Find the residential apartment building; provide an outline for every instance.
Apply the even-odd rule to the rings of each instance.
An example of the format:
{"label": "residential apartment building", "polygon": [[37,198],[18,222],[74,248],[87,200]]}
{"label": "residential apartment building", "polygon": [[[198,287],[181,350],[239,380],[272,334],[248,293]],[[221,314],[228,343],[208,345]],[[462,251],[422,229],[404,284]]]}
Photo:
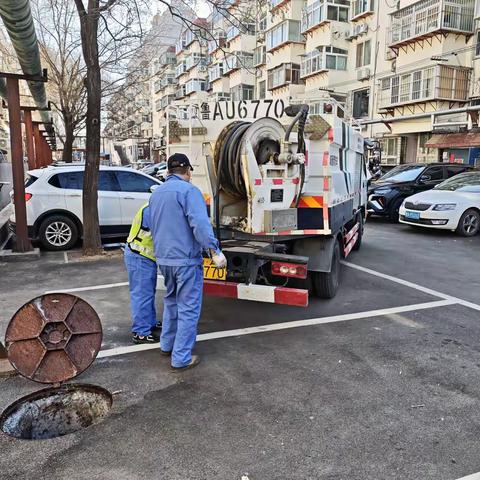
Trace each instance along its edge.
{"label": "residential apartment building", "polygon": [[[320,113],[320,99],[328,94],[344,105],[346,115],[353,118],[365,136],[379,139],[383,146],[383,161],[391,165],[414,161],[431,162],[441,160],[472,161],[473,148],[464,149],[457,137],[447,135],[467,131],[474,132],[478,124],[475,112],[466,113],[465,108],[480,103],[480,7],[475,8],[475,0],[402,0],[390,3],[385,0],[278,0],[262,1],[232,0],[227,7],[215,9],[209,19],[196,19],[194,28],[185,28],[176,47],[175,66],[172,60],[159,71],[154,101],[159,117],[153,124],[153,137],[160,139],[166,135],[166,107],[175,108],[180,119],[182,107],[192,102],[200,104],[206,100],[248,100],[254,98],[268,98],[309,102],[313,113]],[[471,144],[480,140],[470,136]]]}

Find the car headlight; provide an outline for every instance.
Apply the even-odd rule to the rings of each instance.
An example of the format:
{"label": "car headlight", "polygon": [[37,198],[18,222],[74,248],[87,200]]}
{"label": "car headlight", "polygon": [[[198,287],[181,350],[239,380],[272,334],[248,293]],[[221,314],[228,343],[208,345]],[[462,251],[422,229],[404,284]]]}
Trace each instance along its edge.
{"label": "car headlight", "polygon": [[433,208],[434,211],[446,211],[453,210],[456,208],[456,204],[448,203],[444,204],[436,204]]}
{"label": "car headlight", "polygon": [[382,187],[374,190],[374,193],[377,194],[384,194],[389,193],[392,189],[389,187]]}

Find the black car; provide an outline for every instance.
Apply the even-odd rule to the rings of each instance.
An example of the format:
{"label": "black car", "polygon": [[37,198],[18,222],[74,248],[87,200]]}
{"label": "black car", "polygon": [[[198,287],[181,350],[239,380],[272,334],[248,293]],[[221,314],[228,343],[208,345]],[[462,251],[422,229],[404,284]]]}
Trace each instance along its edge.
{"label": "black car", "polygon": [[466,171],[474,170],[473,166],[463,164],[445,163],[412,163],[397,166],[377,180],[369,185],[368,194],[368,211],[370,215],[375,215],[386,216],[393,222],[398,222],[399,210],[402,203],[405,198],[419,192],[430,189],[447,179],[453,176]]}

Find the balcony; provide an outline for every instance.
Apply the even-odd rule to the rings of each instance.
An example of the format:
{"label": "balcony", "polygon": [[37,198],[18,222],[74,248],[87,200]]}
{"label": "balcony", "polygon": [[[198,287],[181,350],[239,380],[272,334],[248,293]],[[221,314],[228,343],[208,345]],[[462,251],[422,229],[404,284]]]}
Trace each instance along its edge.
{"label": "balcony", "polygon": [[231,41],[240,35],[255,35],[255,24],[249,23],[241,23],[241,27],[236,25],[232,25],[227,29],[226,38],[227,42]]}
{"label": "balcony", "polygon": [[196,66],[202,67],[206,67],[206,66],[208,62],[208,58],[204,55],[202,55],[198,53],[194,53],[192,54],[186,58],[185,65],[185,71],[189,71],[190,70]]}
{"label": "balcony", "polygon": [[168,106],[173,102],[175,101],[176,97],[176,93],[173,95],[167,95],[161,98],[161,108],[164,109]]}
{"label": "balcony", "polygon": [[206,90],[206,84],[207,82],[203,79],[190,79],[185,85],[185,95],[189,95],[195,92],[204,91]]}
{"label": "balcony", "polygon": [[390,48],[400,47],[424,38],[430,37],[436,34],[452,32],[459,34],[472,35],[474,32],[474,20],[475,0],[421,0],[421,1],[391,14],[391,23],[387,33],[387,43]]}
{"label": "balcony", "polygon": [[296,64],[289,63],[285,63],[273,69],[268,71],[267,86],[267,90],[272,90],[291,84],[296,84],[298,85],[303,84],[303,80],[300,77],[300,66]]}
{"label": "balcony", "polygon": [[[366,17],[374,13],[375,4],[374,6],[375,0],[353,0],[350,11],[350,21],[356,21]],[[377,0],[380,1],[382,0]]]}
{"label": "balcony", "polygon": [[232,101],[252,100],[254,92],[254,87],[251,85],[240,84],[230,89],[230,94]]}
{"label": "balcony", "polygon": [[291,1],[292,0],[270,0],[269,3],[269,7],[271,12],[285,5]]}
{"label": "balcony", "polygon": [[175,74],[165,74],[160,81],[160,85],[162,89],[169,85],[173,85],[177,83],[177,81],[175,77]]}
{"label": "balcony", "polygon": [[317,0],[304,8],[302,13],[301,30],[303,34],[307,33],[326,23],[333,21],[348,22],[350,0],[331,0],[327,1]]}
{"label": "balcony", "polygon": [[212,54],[219,49],[224,48],[226,44],[227,39],[226,38],[226,34],[223,32],[214,35],[214,38],[209,40],[208,43],[208,54],[210,55]]}
{"label": "balcony", "polygon": [[453,67],[442,65],[435,65],[402,74],[395,75],[381,79],[381,91],[379,101],[379,110],[385,110],[392,109],[397,106],[424,102],[429,101],[445,101],[464,102],[468,101],[471,73],[471,69],[459,67]]}
{"label": "balcony", "polygon": [[302,60],[300,74],[301,78],[305,78],[324,72],[331,70],[347,70],[347,57],[348,51],[329,46],[322,46],[317,49],[306,54]]}
{"label": "balcony", "polygon": [[253,68],[253,54],[245,52],[235,52],[225,58],[224,67],[224,75],[228,75],[234,71],[242,68],[249,69]]}
{"label": "balcony", "polygon": [[222,78],[224,72],[223,63],[216,63],[218,64],[211,65],[209,68],[208,77],[209,75],[209,82],[213,82]]}
{"label": "balcony", "polygon": [[185,85],[182,85],[176,90],[174,95],[176,100],[181,99],[185,97],[186,93]]}
{"label": "balcony", "polygon": [[186,71],[186,62],[182,62],[178,64],[175,69],[175,77],[177,78],[184,74]]}
{"label": "balcony", "polygon": [[300,32],[300,22],[293,20],[286,20],[272,28],[266,33],[266,46],[267,52],[271,52],[289,43],[305,43],[305,39]]}

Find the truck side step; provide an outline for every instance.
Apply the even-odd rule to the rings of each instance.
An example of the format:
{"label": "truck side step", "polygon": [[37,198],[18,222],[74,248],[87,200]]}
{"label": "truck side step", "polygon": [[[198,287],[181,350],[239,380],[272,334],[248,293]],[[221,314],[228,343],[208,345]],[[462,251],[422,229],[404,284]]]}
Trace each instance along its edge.
{"label": "truck side step", "polygon": [[308,307],[308,290],[282,287],[278,287],[262,285],[218,281],[204,280],[204,294],[212,296],[231,298],[295,306]]}

